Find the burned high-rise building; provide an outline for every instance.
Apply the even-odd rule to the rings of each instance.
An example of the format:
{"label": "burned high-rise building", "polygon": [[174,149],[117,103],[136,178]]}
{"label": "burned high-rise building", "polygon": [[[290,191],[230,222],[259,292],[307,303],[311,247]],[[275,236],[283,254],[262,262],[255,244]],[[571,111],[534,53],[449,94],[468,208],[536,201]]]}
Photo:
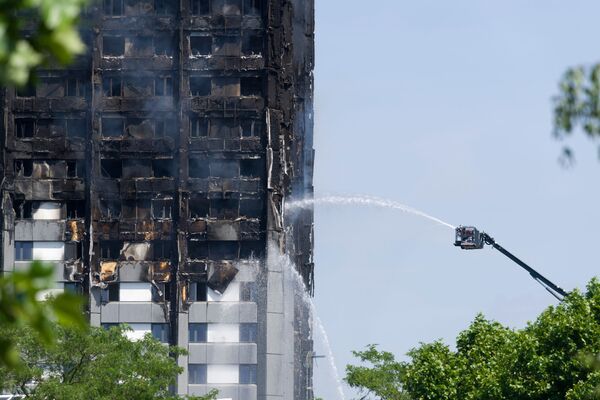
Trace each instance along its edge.
{"label": "burned high-rise building", "polygon": [[309,291],[313,288],[312,241],[312,209],[286,212],[285,202],[312,196],[312,177],[314,4],[312,0],[104,0],[87,8],[81,31],[89,53],[65,69],[39,69],[36,87],[3,90],[2,159],[2,270],[19,270],[35,259],[53,263],[56,269],[56,290],[73,290],[89,296],[89,320],[94,327],[128,323],[132,339],[147,333],[189,352],[177,360],[184,369],[175,387],[179,394],[203,394],[216,387],[220,398],[243,399],[312,399],[310,315],[294,288],[287,284],[282,254],[291,259]]}

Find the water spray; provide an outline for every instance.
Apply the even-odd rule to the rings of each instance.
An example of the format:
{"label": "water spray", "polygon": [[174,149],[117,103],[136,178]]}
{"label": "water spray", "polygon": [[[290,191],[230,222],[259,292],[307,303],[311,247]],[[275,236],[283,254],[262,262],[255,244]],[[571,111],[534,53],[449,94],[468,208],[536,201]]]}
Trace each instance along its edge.
{"label": "water spray", "polygon": [[456,235],[454,245],[463,249],[468,250],[482,249],[485,244],[490,245],[513,261],[528,272],[532,278],[542,285],[547,291],[560,301],[568,295],[564,290],[549,280],[498,244],[490,235],[472,226],[460,226],[455,229]]}

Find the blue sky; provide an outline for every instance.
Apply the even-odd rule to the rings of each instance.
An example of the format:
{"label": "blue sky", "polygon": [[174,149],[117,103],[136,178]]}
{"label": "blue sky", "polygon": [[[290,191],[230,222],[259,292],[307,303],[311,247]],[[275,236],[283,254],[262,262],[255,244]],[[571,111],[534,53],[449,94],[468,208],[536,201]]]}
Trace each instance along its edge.
{"label": "blue sky", "polygon": [[[418,208],[456,225],[473,224],[490,233],[497,241],[564,288],[583,287],[592,276],[600,274],[597,264],[600,191],[597,183],[600,173],[597,145],[581,135],[570,141],[576,151],[577,163],[573,169],[563,170],[557,161],[562,144],[552,139],[552,96],[566,67],[600,61],[598,48],[600,3],[591,1],[502,1],[458,0],[451,2],[382,0],[376,4],[354,0],[317,0],[315,132],[316,163],[315,184],[317,195],[361,194],[388,198]],[[329,334],[339,370],[352,360],[351,352],[373,342],[401,357],[412,347],[441,338],[449,342],[480,312],[511,327],[522,327],[555,300],[514,263],[492,249],[469,253],[452,247],[453,233],[447,228],[414,216],[387,210],[323,205],[316,208],[316,305]],[[318,360],[316,371],[317,394],[329,400],[337,399],[325,360]]]}

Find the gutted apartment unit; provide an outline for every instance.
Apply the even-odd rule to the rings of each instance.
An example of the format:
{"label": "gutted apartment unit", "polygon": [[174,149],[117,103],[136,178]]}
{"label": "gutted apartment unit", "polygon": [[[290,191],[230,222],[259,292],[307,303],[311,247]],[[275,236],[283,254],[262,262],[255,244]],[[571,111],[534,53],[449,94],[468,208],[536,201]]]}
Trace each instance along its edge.
{"label": "gutted apartment unit", "polygon": [[3,90],[2,159],[2,267],[5,273],[25,267],[34,259],[54,263],[56,270],[56,290],[73,290],[91,297],[88,312],[91,325],[108,327],[126,322],[132,340],[149,333],[162,341],[189,350],[177,360],[184,370],[175,387],[179,394],[203,394],[216,387],[222,399],[312,399],[312,348],[308,311],[288,284],[280,260],[283,254],[292,260],[310,292],[314,287],[312,248],[313,212],[309,209],[286,211],[285,202],[312,196],[313,1],[289,0],[102,0],[89,7],[82,35],[89,51],[66,70],[40,69],[36,87]]}

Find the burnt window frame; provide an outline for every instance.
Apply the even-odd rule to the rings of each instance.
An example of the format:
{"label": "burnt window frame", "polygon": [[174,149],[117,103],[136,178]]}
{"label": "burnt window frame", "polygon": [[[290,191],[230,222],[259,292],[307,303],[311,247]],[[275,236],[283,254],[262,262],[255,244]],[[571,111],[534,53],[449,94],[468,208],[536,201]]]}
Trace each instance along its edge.
{"label": "burnt window frame", "polygon": [[[204,97],[212,95],[212,78],[208,77],[200,76],[189,76],[189,82],[190,96],[195,97]],[[194,87],[193,86],[193,82],[195,82]]]}
{"label": "burnt window frame", "polygon": [[80,219],[85,218],[86,214],[86,204],[84,200],[68,200],[65,205],[66,209],[66,215],[67,219]]}
{"label": "burnt window frame", "polygon": [[264,37],[258,33],[252,32],[247,32],[242,35],[242,41],[241,52],[242,56],[250,57],[253,56],[262,56],[264,49]]}
{"label": "burnt window frame", "polygon": [[[204,57],[212,55],[214,48],[214,40],[213,36],[208,35],[192,34],[189,37],[189,54],[193,57]],[[193,46],[196,44],[197,46]]]}
{"label": "burnt window frame", "polygon": [[124,16],[124,0],[103,0],[103,14],[106,16]]}
{"label": "burnt window frame", "polygon": [[[168,283],[154,283],[151,288],[151,294],[152,302],[156,303],[170,301],[172,293],[172,286]],[[158,291],[162,292],[162,296]]]}
{"label": "burnt window frame", "polygon": [[27,178],[31,178],[33,173],[33,159],[14,159],[14,171],[16,177]]}
{"label": "burnt window frame", "polygon": [[210,199],[210,203],[209,218],[226,219],[235,219],[240,216],[239,211],[240,202],[239,199],[232,198],[230,199]]}
{"label": "burnt window frame", "polygon": [[[210,163],[208,159],[204,158],[192,157],[188,157],[188,177],[195,179],[206,179],[211,176],[210,167]],[[194,170],[194,173],[190,172]]]}
{"label": "burnt window frame", "polygon": [[189,287],[189,300],[193,302],[207,302],[208,298],[208,289],[207,282],[203,281],[199,281],[195,282],[190,282]]}
{"label": "burnt window frame", "polygon": [[[123,174],[123,167],[121,159],[101,159],[100,167],[101,171],[101,177],[108,179],[121,179]],[[105,168],[110,166],[108,165],[112,163],[112,167],[116,168],[118,172],[113,174],[109,172],[110,171]]]}
{"label": "burnt window frame", "polygon": [[175,160],[171,158],[156,158],[151,160],[152,176],[155,178],[173,178],[175,174]]}
{"label": "burnt window frame", "polygon": [[100,260],[114,261],[119,259],[124,243],[122,240],[100,240],[98,244],[98,256]]}
{"label": "burnt window frame", "polygon": [[201,260],[209,258],[209,251],[208,246],[206,241],[202,241],[187,239],[187,255],[190,260]]}
{"label": "burnt window frame", "polygon": [[26,85],[19,87],[18,86],[15,90],[15,96],[21,98],[27,98],[36,97],[37,95],[36,86],[32,84],[26,84]]}
{"label": "burnt window frame", "polygon": [[264,82],[262,77],[240,77],[240,96],[245,97],[262,97],[264,93]]}
{"label": "burnt window frame", "polygon": [[70,179],[77,178],[85,178],[85,160],[66,160],[66,177]]}
{"label": "burnt window frame", "polygon": [[155,15],[166,16],[174,16],[176,12],[176,6],[174,5],[172,0],[155,0],[154,3],[154,11]]}
{"label": "burnt window frame", "polygon": [[190,138],[205,138],[209,136],[210,128],[210,119],[204,116],[193,115],[189,117],[190,125]]}
{"label": "burnt window frame", "polygon": [[[120,57],[125,55],[125,38],[122,36],[110,35],[106,35],[102,37],[103,42],[102,43],[102,57]],[[118,51],[114,52],[107,52],[107,48],[112,46],[118,47]],[[111,41],[115,41],[114,43],[110,43]],[[115,42],[118,41],[118,43]],[[122,52],[121,50],[122,47]]]}
{"label": "burnt window frame", "polygon": [[187,200],[188,206],[188,218],[193,219],[202,219],[207,218],[210,214],[210,200],[205,198],[190,198]]}
{"label": "burnt window frame", "polygon": [[173,214],[173,210],[174,200],[172,199],[165,199],[161,198],[159,199],[151,199],[151,214],[153,219],[160,219],[158,220],[167,219],[172,219]]}
{"label": "burnt window frame", "polygon": [[154,79],[154,96],[161,97],[172,97],[174,94],[173,78],[170,76],[159,76]]}
{"label": "burnt window frame", "polygon": [[261,137],[264,130],[264,125],[263,121],[255,119],[241,119],[240,124],[241,138],[246,138]]}
{"label": "burnt window frame", "polygon": [[78,77],[67,77],[65,80],[65,97],[87,97],[87,81],[82,78]]}
{"label": "burnt window frame", "polygon": [[240,160],[227,158],[222,159],[212,159],[209,161],[210,175],[208,176],[215,177],[226,179],[236,179],[240,178]]}
{"label": "burnt window frame", "polygon": [[66,137],[71,138],[80,138],[84,139],[87,135],[87,129],[86,122],[87,122],[85,118],[70,118],[66,120],[66,128],[65,126]]}
{"label": "burnt window frame", "polygon": [[[125,134],[125,129],[126,119],[122,117],[118,116],[101,116],[101,134],[102,138],[112,139],[117,138],[122,138]],[[109,120],[120,121],[121,128],[114,131],[120,131],[120,133],[115,135],[116,134],[107,134],[106,128],[108,128],[106,125]],[[115,127],[117,122],[110,122],[115,123]]]}
{"label": "burnt window frame", "polygon": [[[37,120],[34,118],[29,117],[25,118],[15,118],[14,122],[15,126],[15,137],[19,139],[30,139],[34,137],[36,133],[37,127]],[[30,129],[26,130],[24,125],[28,125]]]}
{"label": "burnt window frame", "polygon": [[103,97],[123,97],[123,81],[122,76],[104,76],[102,79],[102,91]]}
{"label": "burnt window frame", "polygon": [[262,14],[263,10],[264,4],[263,0],[243,0],[242,7],[242,15],[247,16],[259,16]]}
{"label": "burnt window frame", "polygon": [[33,201],[27,200],[13,200],[13,208],[15,212],[15,218],[22,220],[28,220],[33,218]]}
{"label": "burnt window frame", "polygon": [[157,56],[162,56],[173,57],[174,55],[176,45],[173,37],[169,35],[158,35],[153,37],[153,54]]}
{"label": "burnt window frame", "polygon": [[196,16],[206,16],[211,14],[212,10],[212,4],[211,0],[190,0],[189,7],[189,11],[191,15]]}
{"label": "burnt window frame", "polygon": [[239,160],[239,174],[240,178],[245,178],[249,179],[260,178],[264,175],[266,168],[265,161],[261,158],[247,158]]}

